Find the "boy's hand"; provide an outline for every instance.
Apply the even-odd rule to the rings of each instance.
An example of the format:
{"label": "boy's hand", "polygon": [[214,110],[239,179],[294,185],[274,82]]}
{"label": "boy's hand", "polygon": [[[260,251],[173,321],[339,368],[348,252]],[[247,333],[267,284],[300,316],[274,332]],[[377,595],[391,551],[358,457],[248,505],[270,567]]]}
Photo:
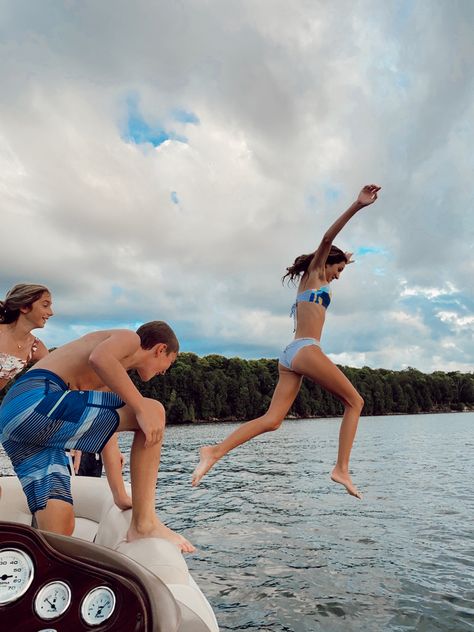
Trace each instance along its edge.
{"label": "boy's hand", "polygon": [[362,207],[368,206],[377,200],[377,194],[381,187],[374,184],[364,186],[358,196],[357,201]]}
{"label": "boy's hand", "polygon": [[165,425],[163,420],[158,417],[155,410],[144,411],[136,415],[136,418],[138,423],[145,436],[145,441],[144,448],[158,444],[162,439]]}

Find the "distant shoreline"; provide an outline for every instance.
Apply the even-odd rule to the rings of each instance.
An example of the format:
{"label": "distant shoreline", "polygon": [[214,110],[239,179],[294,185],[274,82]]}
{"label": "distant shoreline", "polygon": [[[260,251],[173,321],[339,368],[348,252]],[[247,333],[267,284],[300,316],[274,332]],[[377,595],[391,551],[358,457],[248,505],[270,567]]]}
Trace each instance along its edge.
{"label": "distant shoreline", "polygon": [[[461,410],[448,408],[440,410],[441,409],[406,413],[408,412],[395,412],[380,414],[365,415],[362,413],[361,418],[383,417],[421,415],[448,414],[454,413],[459,414],[474,413],[474,407],[466,407]],[[214,424],[212,425],[231,423],[244,423],[250,419],[225,418],[225,419],[186,420],[174,422],[167,421],[166,425],[171,426]],[[341,415],[311,416],[304,416],[288,415],[284,421],[293,421],[310,419],[311,420],[340,419]]]}

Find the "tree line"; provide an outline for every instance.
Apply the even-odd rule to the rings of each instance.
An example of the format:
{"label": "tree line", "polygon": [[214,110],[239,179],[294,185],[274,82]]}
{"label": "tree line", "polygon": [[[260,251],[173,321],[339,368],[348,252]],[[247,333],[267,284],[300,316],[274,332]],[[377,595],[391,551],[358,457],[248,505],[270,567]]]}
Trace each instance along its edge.
{"label": "tree line", "polygon": [[[144,396],[160,400],[166,406],[168,423],[248,420],[263,414],[269,406],[278,375],[277,360],[266,359],[248,360],[212,355],[200,357],[192,353],[180,353],[175,363],[165,375],[154,378],[149,383],[143,383],[132,372],[132,379]],[[436,372],[425,374],[413,368],[397,371],[365,367],[361,369],[339,366],[365,400],[363,415],[407,414],[431,412],[474,410],[474,373]],[[299,394],[287,416],[297,418],[341,416],[343,412],[343,406],[339,400],[317,385],[305,379]]]}
{"label": "tree line", "polygon": [[[277,360],[270,359],[246,360],[215,355],[200,357],[192,353],[180,353],[175,363],[164,376],[158,376],[146,383],[142,382],[135,373],[131,371],[131,378],[143,396],[160,400],[166,408],[168,423],[248,420],[261,415],[267,410],[278,378]],[[474,410],[474,373],[448,372],[436,371],[428,375],[413,368],[398,371],[338,366],[364,398],[363,415],[410,414],[417,413]],[[331,417],[343,415],[343,407],[340,401],[318,385],[304,379],[298,396],[288,414],[291,418]],[[0,401],[7,391],[8,387],[0,395]]]}

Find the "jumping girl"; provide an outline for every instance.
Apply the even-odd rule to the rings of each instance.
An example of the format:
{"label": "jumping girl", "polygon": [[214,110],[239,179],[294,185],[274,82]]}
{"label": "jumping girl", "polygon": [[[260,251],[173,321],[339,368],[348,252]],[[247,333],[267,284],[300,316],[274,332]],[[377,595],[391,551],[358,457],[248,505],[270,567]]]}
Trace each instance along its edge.
{"label": "jumping girl", "polygon": [[363,208],[375,202],[380,187],[374,184],[363,186],[356,200],[334,223],[325,233],[319,246],[315,252],[297,257],[284,276],[293,282],[299,280],[297,296],[292,310],[295,320],[295,338],[281,353],[278,366],[279,377],[269,409],[263,416],[241,425],[220,443],[200,449],[200,461],[193,474],[192,483],[195,487],[217,461],[234,448],[265,432],[278,430],[299,392],[303,376],[307,377],[339,398],[344,406],[344,413],[340,430],[337,462],[331,474],[331,479],[345,487],[348,493],[360,499],[361,495],[353,483],[349,473],[349,460],[353,443],[364,402],[361,396],[342,372],[321,350],[320,341],[326,313],[331,300],[330,282],[339,278],[345,267],[350,261],[351,253],[345,253],[332,244],[335,238],[350,219]]}

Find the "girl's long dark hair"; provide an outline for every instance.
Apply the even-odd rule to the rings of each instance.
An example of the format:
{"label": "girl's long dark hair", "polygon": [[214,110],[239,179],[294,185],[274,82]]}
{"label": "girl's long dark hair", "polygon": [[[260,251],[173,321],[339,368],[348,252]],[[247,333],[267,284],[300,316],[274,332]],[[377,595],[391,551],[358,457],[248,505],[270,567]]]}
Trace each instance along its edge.
{"label": "girl's long dark hair", "polygon": [[[316,252],[313,253],[300,255],[295,260],[292,265],[286,268],[287,272],[282,278],[283,283],[288,276],[288,282],[292,282],[295,283],[295,279],[299,278],[301,275],[306,273],[311,262]],[[329,265],[342,262],[347,263],[347,258],[344,252],[336,246],[332,245],[328,256],[325,263]]]}

